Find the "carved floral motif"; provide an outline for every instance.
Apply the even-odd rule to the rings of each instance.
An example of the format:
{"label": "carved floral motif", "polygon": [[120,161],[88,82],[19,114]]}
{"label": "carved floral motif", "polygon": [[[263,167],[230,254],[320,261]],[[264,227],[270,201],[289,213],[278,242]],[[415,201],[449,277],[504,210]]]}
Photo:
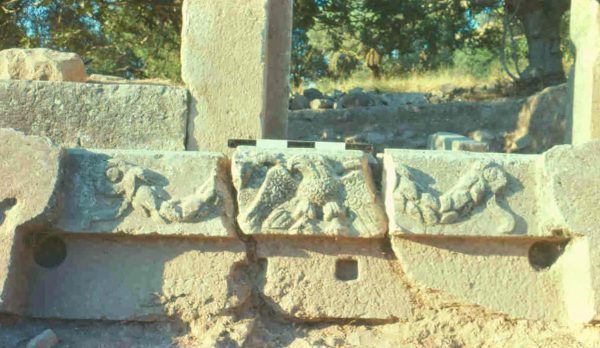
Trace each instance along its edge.
{"label": "carved floral motif", "polygon": [[462,176],[458,180],[452,188],[442,194],[438,194],[415,180],[408,167],[401,165],[396,165],[397,184],[394,191],[394,199],[397,209],[401,212],[408,215],[414,220],[427,226],[444,225],[456,223],[469,218],[475,207],[485,204],[487,208],[500,218],[498,229],[503,233],[511,233],[515,227],[515,220],[512,214],[498,203],[498,200],[508,185],[508,174],[497,164],[492,162],[485,164],[476,163]]}

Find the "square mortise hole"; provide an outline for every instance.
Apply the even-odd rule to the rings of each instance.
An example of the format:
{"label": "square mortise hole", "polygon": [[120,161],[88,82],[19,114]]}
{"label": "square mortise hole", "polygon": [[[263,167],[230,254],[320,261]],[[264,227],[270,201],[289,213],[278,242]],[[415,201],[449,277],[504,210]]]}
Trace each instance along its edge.
{"label": "square mortise hole", "polygon": [[350,281],[358,279],[358,264],[357,260],[349,259],[338,259],[336,262],[336,266],[335,275],[338,280],[343,281]]}

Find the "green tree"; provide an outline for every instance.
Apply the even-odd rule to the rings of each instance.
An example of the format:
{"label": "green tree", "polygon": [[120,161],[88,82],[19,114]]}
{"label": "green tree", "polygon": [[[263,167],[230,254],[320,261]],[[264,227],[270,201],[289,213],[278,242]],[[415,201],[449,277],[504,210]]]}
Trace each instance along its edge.
{"label": "green tree", "polygon": [[180,80],[179,53],[181,22],[181,0],[159,0],[155,1],[135,0],[124,1],[112,0],[89,0],[85,1],[69,0],[10,0],[7,5],[15,10],[2,11],[9,18],[1,22],[15,25],[20,29],[12,36],[20,39],[11,41],[0,37],[3,47],[43,47],[79,53],[83,58],[91,72],[118,75],[131,78],[143,78],[150,77],[166,78],[176,81]]}

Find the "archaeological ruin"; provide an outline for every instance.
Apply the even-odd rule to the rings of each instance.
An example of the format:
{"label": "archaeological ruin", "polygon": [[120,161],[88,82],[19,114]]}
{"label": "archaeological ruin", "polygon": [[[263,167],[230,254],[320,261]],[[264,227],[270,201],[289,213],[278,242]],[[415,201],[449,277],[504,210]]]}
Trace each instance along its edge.
{"label": "archaeological ruin", "polygon": [[[446,308],[480,312],[482,317],[510,321],[537,321],[565,327],[592,325],[600,319],[600,36],[600,4],[595,0],[572,0],[572,38],[578,54],[569,87],[571,102],[569,133],[571,144],[556,146],[540,154],[491,153],[487,144],[445,132],[430,136],[430,150],[377,146],[370,152],[338,142],[310,142],[301,146],[291,141],[295,121],[288,122],[288,86],[292,4],[290,0],[213,1],[185,0],[183,5],[182,74],[186,88],[163,85],[88,81],[78,56],[41,49],[13,49],[0,52],[0,246],[0,313],[41,328],[58,327],[58,339],[49,332],[38,341],[58,342],[69,324],[114,322],[124,326],[172,323],[203,323],[195,334],[205,340],[187,346],[289,346],[294,340],[256,340],[257,318],[273,316],[279,325],[308,325],[306,331],[323,324],[361,326],[453,320],[434,314]],[[376,343],[328,343],[308,342],[306,346],[369,346]],[[251,139],[251,144],[228,148],[230,139]],[[452,346],[451,342],[433,341],[429,346]],[[446,305],[429,306],[441,295]],[[22,347],[16,338],[1,344]],[[329,117],[334,120],[344,115],[336,109]]]}

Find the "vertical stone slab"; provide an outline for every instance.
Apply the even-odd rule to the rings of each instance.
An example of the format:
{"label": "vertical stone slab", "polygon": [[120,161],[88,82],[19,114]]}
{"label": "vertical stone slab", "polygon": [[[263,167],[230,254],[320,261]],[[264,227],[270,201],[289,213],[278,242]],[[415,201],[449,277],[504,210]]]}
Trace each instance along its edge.
{"label": "vertical stone slab", "polygon": [[192,95],[191,113],[189,118],[187,150],[205,149],[224,152],[229,138],[287,138],[287,116],[288,78],[291,46],[292,4],[291,0],[227,0],[223,1],[201,0],[186,0],[183,5],[182,60],[182,76]]}
{"label": "vertical stone slab", "polygon": [[2,179],[0,186],[0,312],[7,312],[17,314],[22,314],[25,304],[25,299],[28,270],[25,260],[31,256],[31,245],[26,242],[25,233],[32,232],[44,228],[43,218],[47,215],[56,200],[55,194],[57,185],[60,180],[60,163],[62,152],[59,148],[52,145],[46,138],[36,137],[29,137],[10,129],[0,129],[0,175]]}
{"label": "vertical stone slab", "polygon": [[[580,272],[586,272],[590,275],[596,319],[600,318],[600,219],[598,213],[598,206],[600,206],[600,141],[591,141],[582,145],[576,146],[562,146],[556,147],[544,154],[542,179],[546,184],[543,192],[546,204],[545,215],[550,219],[549,224],[553,225],[558,230],[566,231],[570,234],[584,237],[587,248],[583,247],[578,254],[589,258],[587,266],[574,270]],[[578,288],[580,289],[587,285],[583,282],[579,282]]]}
{"label": "vertical stone slab", "polygon": [[571,36],[576,52],[576,60],[573,87],[573,101],[572,140],[575,145],[589,140],[600,138],[600,3],[595,0],[573,0],[571,7]]}

